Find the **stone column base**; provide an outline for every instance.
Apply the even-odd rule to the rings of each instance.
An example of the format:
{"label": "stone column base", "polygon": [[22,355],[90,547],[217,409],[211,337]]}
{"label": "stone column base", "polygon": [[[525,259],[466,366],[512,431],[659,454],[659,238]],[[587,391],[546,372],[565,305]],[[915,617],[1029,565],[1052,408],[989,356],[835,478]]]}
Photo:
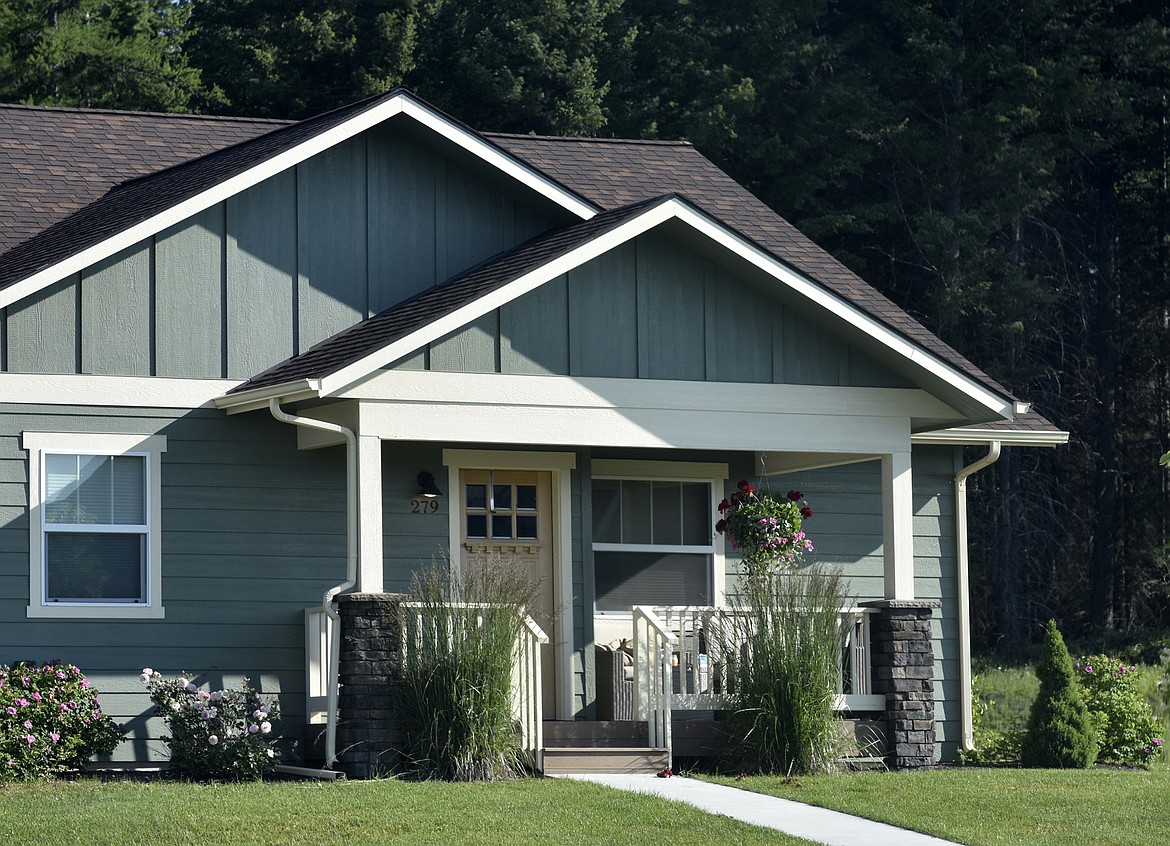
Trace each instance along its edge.
{"label": "stone column base", "polygon": [[885,695],[888,745],[887,763],[894,770],[926,768],[935,765],[934,664],[930,623],[933,610],[941,606],[939,602],[922,600],[882,600],[861,603],[862,607],[878,609],[870,621],[871,652],[874,692]]}

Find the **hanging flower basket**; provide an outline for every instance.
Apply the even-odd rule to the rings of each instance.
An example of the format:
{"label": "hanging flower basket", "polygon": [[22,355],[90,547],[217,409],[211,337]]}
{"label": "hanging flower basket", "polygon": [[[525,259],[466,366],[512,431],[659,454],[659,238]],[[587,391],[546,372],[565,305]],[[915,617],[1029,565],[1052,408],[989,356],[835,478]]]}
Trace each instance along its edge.
{"label": "hanging flower basket", "polygon": [[759,491],[745,480],[740,480],[737,491],[719,504],[719,511],[722,516],[715,526],[716,531],[727,536],[733,549],[740,551],[749,575],[794,568],[804,554],[813,551],[814,547],[802,529],[802,522],[813,514],[799,491],[789,491],[785,497],[779,497],[768,491]]}

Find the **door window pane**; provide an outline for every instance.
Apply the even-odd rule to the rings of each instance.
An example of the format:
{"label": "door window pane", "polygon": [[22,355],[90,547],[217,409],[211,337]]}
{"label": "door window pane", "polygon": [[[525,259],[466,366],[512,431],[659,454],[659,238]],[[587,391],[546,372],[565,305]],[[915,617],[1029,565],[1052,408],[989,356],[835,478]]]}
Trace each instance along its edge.
{"label": "door window pane", "polygon": [[466,518],[467,526],[467,537],[472,538],[486,538],[487,534],[487,516],[483,514],[468,514]]}
{"label": "door window pane", "polygon": [[516,505],[517,509],[534,510],[537,508],[537,487],[534,485],[516,485]]}
{"label": "door window pane", "polygon": [[466,484],[466,507],[471,508],[483,509],[487,507],[486,485],[478,484]]}
{"label": "door window pane", "polygon": [[509,513],[508,515],[492,515],[492,538],[510,539],[513,537],[512,528],[512,517]]}
{"label": "door window pane", "polygon": [[510,485],[493,485],[493,508],[496,510],[510,510],[512,507],[512,489]]}
{"label": "door window pane", "polygon": [[516,515],[516,537],[523,539],[537,539],[537,517],[533,515]]}

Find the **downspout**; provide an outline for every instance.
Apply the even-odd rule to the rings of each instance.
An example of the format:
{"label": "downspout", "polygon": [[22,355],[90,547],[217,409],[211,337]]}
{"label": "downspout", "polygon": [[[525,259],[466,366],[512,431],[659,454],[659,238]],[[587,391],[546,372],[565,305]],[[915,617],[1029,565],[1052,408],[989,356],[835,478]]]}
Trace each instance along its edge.
{"label": "downspout", "polygon": [[347,468],[346,502],[347,524],[347,558],[346,581],[328,589],[323,596],[322,609],[332,622],[333,629],[328,658],[327,676],[328,680],[326,705],[325,768],[331,769],[336,759],[336,738],[338,707],[337,700],[339,675],[341,628],[339,615],[333,605],[334,597],[356,584],[358,568],[358,473],[357,440],[353,431],[340,425],[291,414],[280,408],[280,397],[269,400],[269,408],[273,417],[279,421],[300,427],[316,429],[340,434],[346,438]]}
{"label": "downspout", "polygon": [[969,567],[967,537],[967,515],[966,482],[969,477],[996,462],[1001,455],[1001,442],[991,441],[986,455],[960,470],[954,480],[956,503],[957,564],[960,667],[960,688],[962,749],[974,749],[973,724],[970,605],[969,590]]}

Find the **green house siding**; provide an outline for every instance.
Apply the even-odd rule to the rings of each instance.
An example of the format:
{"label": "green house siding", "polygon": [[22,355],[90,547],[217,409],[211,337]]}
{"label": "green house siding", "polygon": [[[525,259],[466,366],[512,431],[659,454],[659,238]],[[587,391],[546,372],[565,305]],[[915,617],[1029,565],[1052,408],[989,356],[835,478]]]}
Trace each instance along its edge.
{"label": "green house siding", "polygon": [[470,372],[871,387],[913,387],[908,380],[831,334],[805,309],[787,305],[690,248],[685,241],[657,230],[629,241],[524,295],[395,365],[399,368]]}
{"label": "green house siding", "polygon": [[458,166],[404,135],[390,121],[327,150],[26,299],[0,311],[1,365],[7,372],[245,378],[306,349],[345,328],[564,221],[565,213],[517,188],[504,190],[483,173]]}
{"label": "green house siding", "polygon": [[[136,676],[145,665],[169,674],[188,670],[214,686],[248,677],[266,694],[278,696],[284,715],[280,729],[286,737],[298,739],[304,719],[304,609],[319,603],[326,588],[345,579],[344,452],[336,448],[310,452],[297,451],[295,430],[258,414],[229,418],[216,411],[98,410],[92,408],[7,406],[0,417],[0,661],[61,659],[79,665],[100,689],[104,708],[130,728],[131,739],[117,750],[118,760],[165,759],[161,723],[150,715],[152,707]],[[27,507],[27,454],[19,444],[22,431],[166,434],[169,443],[162,457],[162,588],[166,619],[149,621],[28,618],[29,522]]]}

